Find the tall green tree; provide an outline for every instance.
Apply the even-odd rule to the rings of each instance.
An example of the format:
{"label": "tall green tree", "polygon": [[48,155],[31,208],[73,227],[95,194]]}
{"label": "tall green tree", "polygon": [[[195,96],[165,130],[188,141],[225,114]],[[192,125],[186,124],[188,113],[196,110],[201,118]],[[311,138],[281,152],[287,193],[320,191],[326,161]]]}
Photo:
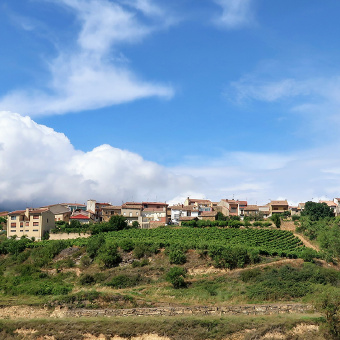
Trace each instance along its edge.
{"label": "tall green tree", "polygon": [[309,201],[305,203],[305,207],[303,211],[301,213],[302,216],[307,216],[313,221],[317,221],[323,218],[330,217],[334,217],[334,211],[325,203],[318,203]]}

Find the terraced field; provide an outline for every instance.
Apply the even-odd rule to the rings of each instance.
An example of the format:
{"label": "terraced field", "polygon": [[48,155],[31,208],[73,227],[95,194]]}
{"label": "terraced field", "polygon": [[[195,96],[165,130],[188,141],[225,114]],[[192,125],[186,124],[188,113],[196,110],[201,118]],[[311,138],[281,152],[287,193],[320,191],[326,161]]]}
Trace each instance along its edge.
{"label": "terraced field", "polygon": [[286,256],[293,255],[305,249],[302,242],[289,231],[261,229],[224,229],[211,227],[202,229],[196,228],[180,228],[163,227],[155,229],[133,229],[107,233],[106,237],[119,245],[129,240],[135,244],[144,243],[161,248],[172,246],[180,246],[189,249],[207,249],[212,246],[225,247],[234,247],[255,248],[265,255],[275,255]]}

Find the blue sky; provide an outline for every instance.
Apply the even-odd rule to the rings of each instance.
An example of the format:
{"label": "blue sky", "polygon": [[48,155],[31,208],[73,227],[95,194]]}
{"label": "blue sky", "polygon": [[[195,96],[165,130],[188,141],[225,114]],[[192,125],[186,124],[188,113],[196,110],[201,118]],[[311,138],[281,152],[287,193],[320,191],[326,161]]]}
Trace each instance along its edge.
{"label": "blue sky", "polygon": [[[55,201],[97,199],[115,202],[134,199],[158,199],[176,202],[190,194],[217,200],[233,196],[262,204],[271,199],[286,198],[293,203],[310,199],[339,197],[340,164],[336,152],[338,145],[340,88],[339,53],[338,42],[340,3],[335,1],[291,0],[185,0],[168,2],[153,0],[2,0],[0,4],[0,42],[2,49],[0,56],[0,127],[14,126],[0,137],[0,187],[5,193],[0,199],[2,206],[43,204]],[[20,166],[19,158],[28,164],[33,153],[40,167],[27,166],[14,174],[9,169]],[[67,184],[59,186],[62,181],[74,184],[71,193]],[[56,171],[54,163],[60,159],[60,170]]]}

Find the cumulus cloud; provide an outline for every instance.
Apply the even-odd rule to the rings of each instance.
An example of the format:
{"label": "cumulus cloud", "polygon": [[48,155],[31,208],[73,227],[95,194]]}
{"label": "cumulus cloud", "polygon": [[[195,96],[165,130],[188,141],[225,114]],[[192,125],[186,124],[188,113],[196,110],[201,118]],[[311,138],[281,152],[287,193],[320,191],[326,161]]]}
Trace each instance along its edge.
{"label": "cumulus cloud", "polygon": [[229,29],[234,29],[243,27],[248,26],[254,22],[253,12],[251,7],[253,0],[214,0],[214,2],[220,6],[222,10],[222,14],[215,19],[215,23],[219,26]]}
{"label": "cumulus cloud", "polygon": [[14,209],[27,206],[37,206],[65,201],[82,203],[90,198],[115,203],[132,200],[158,200],[181,204],[187,196],[199,198],[208,198],[216,202],[223,198],[231,198],[246,199],[251,203],[265,204],[271,199],[285,198],[292,202],[305,201],[322,197],[331,199],[340,195],[340,160],[333,155],[339,144],[333,144],[332,148],[326,147],[282,154],[274,153],[227,152],[216,159],[205,157],[197,163],[180,164],[174,167],[167,168],[156,163],[145,160],[140,155],[108,145],[101,145],[88,152],[76,150],[65,135],[45,126],[35,123],[31,118],[8,112],[0,112],[0,205],[2,209]]}
{"label": "cumulus cloud", "polygon": [[84,152],[75,149],[65,135],[45,126],[35,123],[31,118],[8,112],[0,112],[0,125],[1,129],[0,140],[0,206],[5,207],[17,208],[19,206],[35,206],[66,201],[75,202],[73,201],[83,202],[90,198],[118,203],[128,200],[144,200],[148,197],[151,201],[156,198],[163,201],[173,197],[179,193],[191,190],[195,183],[191,176],[178,175],[158,164],[146,160],[137,154],[128,151],[115,148],[109,145],[102,145],[88,152]]}
{"label": "cumulus cloud", "polygon": [[[121,44],[140,42],[144,38],[167,24],[161,19],[166,15],[149,1],[143,0],[131,2],[129,7],[106,0],[62,0],[53,2],[57,5],[63,5],[72,10],[81,25],[76,46],[60,49],[58,57],[48,62],[51,78],[45,89],[18,89],[8,93],[0,99],[0,105],[2,109],[33,115],[59,114],[99,108],[154,96],[168,99],[172,97],[174,92],[171,86],[151,81],[145,81],[136,76],[124,63],[120,62],[122,58],[112,58],[112,56],[120,55],[119,48]],[[139,18],[140,13],[151,20],[146,21]]]}

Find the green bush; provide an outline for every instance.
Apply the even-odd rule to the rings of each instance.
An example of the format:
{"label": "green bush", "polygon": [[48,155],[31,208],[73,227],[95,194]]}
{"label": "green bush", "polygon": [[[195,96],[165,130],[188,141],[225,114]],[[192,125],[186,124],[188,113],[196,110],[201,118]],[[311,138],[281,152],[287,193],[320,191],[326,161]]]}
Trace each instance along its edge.
{"label": "green bush", "polygon": [[182,264],[186,263],[186,256],[182,250],[180,249],[171,249],[169,253],[169,259],[171,264]]}
{"label": "green bush", "polygon": [[[134,249],[134,245],[133,241],[129,240],[130,239],[126,239],[124,240],[120,243],[120,247],[123,251],[128,252],[132,251]],[[136,222],[135,220],[134,222]]]}
{"label": "green bush", "polygon": [[170,282],[173,286],[176,289],[183,288],[187,286],[187,285],[184,279],[185,279],[186,275],[186,271],[184,268],[180,267],[173,267],[167,272],[166,277],[166,281]]}
{"label": "green bush", "polygon": [[105,239],[103,235],[102,234],[100,235],[93,236],[89,238],[87,243],[86,250],[89,257],[93,259],[97,256],[98,251],[103,244],[105,243]]}
{"label": "green bush", "polygon": [[106,268],[110,268],[118,266],[122,259],[119,253],[118,252],[117,245],[115,244],[106,244],[100,248],[100,251],[98,257],[99,260]]}
{"label": "green bush", "polygon": [[120,289],[124,288],[133,287],[137,285],[141,282],[141,276],[139,275],[133,276],[123,275],[119,275],[114,277],[106,284],[106,285],[111,287]]}

